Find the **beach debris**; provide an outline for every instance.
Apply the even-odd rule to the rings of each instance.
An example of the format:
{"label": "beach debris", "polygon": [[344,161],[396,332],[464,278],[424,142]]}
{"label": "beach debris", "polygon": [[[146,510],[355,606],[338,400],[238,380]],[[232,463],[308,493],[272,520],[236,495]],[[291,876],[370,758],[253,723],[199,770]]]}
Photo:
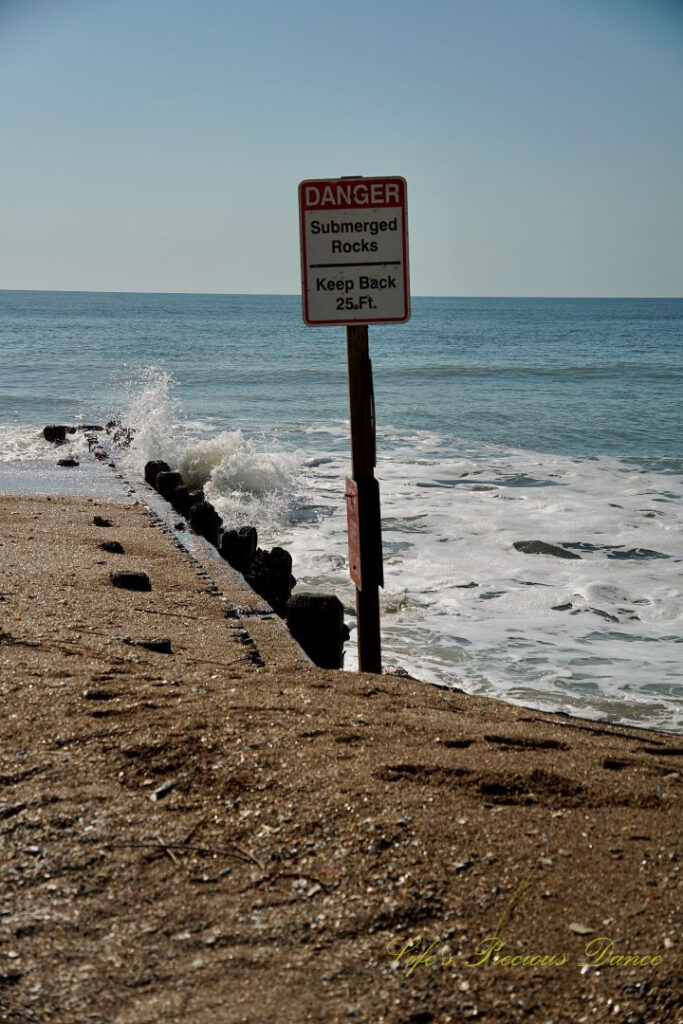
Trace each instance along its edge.
{"label": "beach debris", "polygon": [[544,554],[566,559],[581,559],[580,555],[557,545],[538,540],[513,541],[513,547],[520,552],[528,554]]}
{"label": "beach debris", "polygon": [[585,935],[592,934],[593,929],[586,925],[581,923],[576,922],[572,922],[568,925],[568,929],[574,933],[580,935]]}
{"label": "beach debris", "polygon": [[122,571],[109,573],[111,582],[115,587],[135,591],[149,591],[152,589],[151,582],[148,575],[144,572],[140,571]]}
{"label": "beach debris", "polygon": [[155,487],[157,477],[160,472],[170,472],[170,467],[164,460],[155,460],[146,462],[144,469],[144,479],[150,486]]}
{"label": "beach debris", "polygon": [[343,620],[343,607],[341,601],[335,596],[315,594],[300,594],[289,599],[286,608],[286,619],[289,630],[305,652],[317,666],[325,668],[341,668],[343,663],[343,644],[349,637],[349,631]]}
{"label": "beach debris", "polygon": [[43,436],[47,441],[57,445],[65,443],[67,433],[76,433],[76,428],[72,426],[60,425],[46,425],[43,429]]}
{"label": "beach debris", "polygon": [[99,548],[104,551],[109,553],[124,554],[124,549],[120,542],[116,541],[105,541],[99,544]]}
{"label": "beach debris", "polygon": [[93,518],[93,524],[96,526],[106,528],[112,527],[113,525],[112,521],[96,514]]}
{"label": "beach debris", "polygon": [[127,636],[121,638],[122,642],[133,646],[137,646],[157,653],[172,654],[172,647],[170,638],[164,637],[160,637],[136,639]]}
{"label": "beach debris", "polygon": [[150,794],[149,795],[149,799],[153,802],[157,802],[166,796],[175,788],[176,782],[173,780],[167,780]]}
{"label": "beach debris", "polygon": [[72,456],[69,456],[61,458],[57,461],[57,465],[61,467],[76,467],[80,465],[79,461],[76,457]]}

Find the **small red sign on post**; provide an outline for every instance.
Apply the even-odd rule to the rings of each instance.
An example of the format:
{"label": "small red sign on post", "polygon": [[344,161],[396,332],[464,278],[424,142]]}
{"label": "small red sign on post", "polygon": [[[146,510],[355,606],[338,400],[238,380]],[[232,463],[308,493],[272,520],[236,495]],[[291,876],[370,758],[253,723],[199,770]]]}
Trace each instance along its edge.
{"label": "small red sign on post", "polygon": [[303,318],[308,325],[363,324],[407,321],[410,315],[409,300],[407,230],[407,186],[403,177],[347,178],[302,181],[299,188],[302,270]]}
{"label": "small red sign on post", "polygon": [[359,519],[358,490],[356,482],[347,476],[345,494],[346,498],[349,563],[349,573],[358,590],[362,589],[361,561],[360,552],[360,530]]}

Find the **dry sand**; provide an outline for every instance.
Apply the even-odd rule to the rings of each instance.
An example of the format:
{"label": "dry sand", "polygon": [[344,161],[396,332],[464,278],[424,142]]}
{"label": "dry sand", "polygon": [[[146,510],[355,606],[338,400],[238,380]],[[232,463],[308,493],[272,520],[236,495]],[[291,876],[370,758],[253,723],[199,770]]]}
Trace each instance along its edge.
{"label": "dry sand", "polygon": [[[6,1022],[284,1022],[591,1022],[654,1024],[679,1021],[681,738],[524,710],[405,679],[315,670],[234,573],[195,544],[194,556],[183,552],[144,505],[102,505],[91,499],[0,498],[0,687],[3,703],[0,779],[0,1013]],[[148,594],[115,589],[108,573],[121,568],[147,571],[153,586]],[[153,652],[135,643],[154,638],[170,640],[172,653]],[[102,540],[121,541],[125,554],[101,552]],[[112,527],[94,526],[95,513],[112,521]],[[493,962],[494,941],[501,956],[521,959]],[[634,964],[611,958],[655,958]]]}

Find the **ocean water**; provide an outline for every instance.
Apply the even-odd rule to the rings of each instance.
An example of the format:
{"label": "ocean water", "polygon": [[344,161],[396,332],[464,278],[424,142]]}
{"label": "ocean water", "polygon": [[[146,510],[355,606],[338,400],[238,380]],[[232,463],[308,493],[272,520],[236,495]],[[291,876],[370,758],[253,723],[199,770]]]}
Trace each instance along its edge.
{"label": "ocean water", "polygon": [[[683,629],[683,300],[416,299],[409,324],[371,327],[386,585],[381,594],[383,660],[432,681],[546,710],[680,731]],[[139,477],[146,459],[162,457],[206,489],[229,524],[256,524],[261,545],[282,544],[292,552],[299,587],[337,593],[354,628],[354,591],[348,577],[344,484],[350,461],[344,329],[304,327],[298,297],[0,292],[0,490],[106,489],[85,458],[78,469],[57,471],[55,450],[39,434],[44,423],[85,423],[116,417],[136,430],[132,447],[115,455],[131,480]],[[513,542],[534,539],[559,545],[581,557],[570,560],[519,552]],[[345,666],[356,665],[353,632]]]}

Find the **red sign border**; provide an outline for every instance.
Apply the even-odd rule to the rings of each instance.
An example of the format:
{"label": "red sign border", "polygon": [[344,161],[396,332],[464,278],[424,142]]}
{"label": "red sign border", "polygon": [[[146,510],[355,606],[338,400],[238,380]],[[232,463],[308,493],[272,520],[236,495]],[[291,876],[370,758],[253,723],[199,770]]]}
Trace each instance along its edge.
{"label": "red sign border", "polygon": [[[409,280],[408,251],[407,185],[406,179],[400,176],[372,177],[357,176],[332,179],[307,179],[301,182],[298,187],[299,205],[300,249],[301,256],[303,321],[309,326],[345,326],[351,324],[395,323],[406,323],[411,317]],[[311,207],[304,203],[304,190],[305,186],[352,186],[354,182],[369,185],[376,183],[399,183],[401,191],[402,227],[402,271],[404,292],[403,296],[405,315],[400,317],[384,317],[371,319],[366,315],[360,317],[328,320],[311,320],[309,314],[308,289],[308,272],[306,248],[305,214]],[[382,207],[389,204],[372,203],[361,206],[342,204],[337,208],[364,210]]]}

